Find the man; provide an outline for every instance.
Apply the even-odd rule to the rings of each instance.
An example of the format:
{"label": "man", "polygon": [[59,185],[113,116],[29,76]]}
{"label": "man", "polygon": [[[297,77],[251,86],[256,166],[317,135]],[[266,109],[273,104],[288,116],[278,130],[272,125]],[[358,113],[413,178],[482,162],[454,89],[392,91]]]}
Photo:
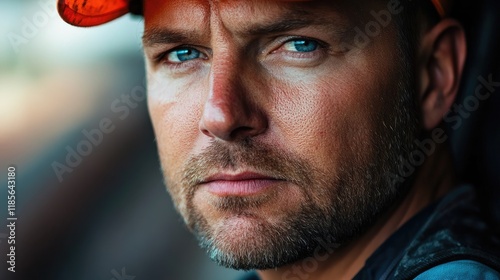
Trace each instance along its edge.
{"label": "man", "polygon": [[442,1],[355,0],[321,1],[148,0],[141,2],[60,0],[58,8],[63,18],[74,25],[91,26],[106,22],[131,11],[144,16],[145,29],[143,39],[148,80],[148,104],[157,139],[167,187],[178,210],[212,260],[226,267],[258,271],[258,279],[500,279],[498,241],[482,217],[472,187],[458,184],[454,176],[451,156],[441,122],[454,100],[459,86],[466,54],[465,34],[459,22],[445,16],[449,4]]}

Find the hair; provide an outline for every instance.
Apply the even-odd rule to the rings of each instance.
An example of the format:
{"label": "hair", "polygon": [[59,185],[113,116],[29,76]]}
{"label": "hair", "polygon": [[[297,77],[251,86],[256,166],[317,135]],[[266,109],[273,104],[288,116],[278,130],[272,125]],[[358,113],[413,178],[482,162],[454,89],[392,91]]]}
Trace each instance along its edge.
{"label": "hair", "polygon": [[421,36],[426,31],[438,22],[441,18],[430,0],[419,1],[403,0],[404,2],[405,8],[401,14],[395,20],[398,27],[398,34],[400,43],[403,50],[406,54],[414,54],[419,44]]}

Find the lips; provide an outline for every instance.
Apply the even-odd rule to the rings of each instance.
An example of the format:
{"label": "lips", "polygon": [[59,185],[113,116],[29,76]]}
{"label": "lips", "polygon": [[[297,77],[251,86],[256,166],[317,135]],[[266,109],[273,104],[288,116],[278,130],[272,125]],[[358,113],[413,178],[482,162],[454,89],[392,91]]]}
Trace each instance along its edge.
{"label": "lips", "polygon": [[245,196],[256,195],[263,192],[281,180],[257,173],[251,172],[245,172],[236,174],[219,173],[209,177],[201,183],[201,186],[207,189],[212,194],[219,196]]}

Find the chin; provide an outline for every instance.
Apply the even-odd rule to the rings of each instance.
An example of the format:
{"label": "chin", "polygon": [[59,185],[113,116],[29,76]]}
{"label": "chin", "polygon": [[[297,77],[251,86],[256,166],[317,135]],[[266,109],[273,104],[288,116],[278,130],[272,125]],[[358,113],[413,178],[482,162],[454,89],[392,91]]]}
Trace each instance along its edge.
{"label": "chin", "polygon": [[302,252],[294,251],[283,239],[284,232],[277,226],[270,223],[264,220],[250,216],[245,215],[228,218],[213,226],[213,231],[209,239],[204,236],[199,236],[199,240],[201,247],[207,250],[209,257],[219,265],[232,269],[243,270],[262,270],[276,268],[294,262],[301,258],[307,252]]}
{"label": "chin", "polygon": [[257,207],[251,207],[238,211],[221,210],[216,207],[212,206],[210,211],[203,211],[204,207],[195,209],[189,218],[192,230],[198,240],[201,247],[207,251],[209,257],[218,264],[228,268],[242,270],[262,270],[271,269],[287,265],[312,255],[315,249],[319,246],[317,241],[332,233],[328,228],[329,223],[325,217],[325,213],[304,201],[300,203],[283,204],[279,202],[288,200],[284,199],[276,201],[271,200],[261,204]]}

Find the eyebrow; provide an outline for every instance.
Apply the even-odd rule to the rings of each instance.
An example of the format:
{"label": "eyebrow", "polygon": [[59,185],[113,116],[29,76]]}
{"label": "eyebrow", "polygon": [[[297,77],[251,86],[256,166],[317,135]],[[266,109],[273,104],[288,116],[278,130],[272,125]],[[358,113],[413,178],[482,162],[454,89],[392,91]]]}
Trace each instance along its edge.
{"label": "eyebrow", "polygon": [[[310,26],[328,26],[332,32],[339,33],[344,33],[343,30],[339,30],[338,27],[345,27],[332,20],[318,17],[314,17],[314,15],[301,11],[300,15],[298,12],[293,11],[282,17],[283,19],[276,22],[255,24],[241,31],[238,31],[237,34],[243,36],[260,36],[286,32],[303,28]],[[156,45],[167,44],[192,42],[201,37],[200,30],[177,30],[159,27],[154,27],[144,31],[143,40],[144,47],[151,47]]]}
{"label": "eyebrow", "polygon": [[255,25],[245,30],[241,33],[245,35],[251,35],[253,36],[269,34],[279,33],[288,31],[298,29],[312,25],[314,21],[310,19],[286,19],[281,21],[269,24],[268,25],[264,24]]}
{"label": "eyebrow", "polygon": [[196,37],[197,31],[179,30],[171,30],[167,28],[154,27],[148,30],[145,30],[142,38],[144,47],[149,47],[162,44],[176,43],[189,41]]}

